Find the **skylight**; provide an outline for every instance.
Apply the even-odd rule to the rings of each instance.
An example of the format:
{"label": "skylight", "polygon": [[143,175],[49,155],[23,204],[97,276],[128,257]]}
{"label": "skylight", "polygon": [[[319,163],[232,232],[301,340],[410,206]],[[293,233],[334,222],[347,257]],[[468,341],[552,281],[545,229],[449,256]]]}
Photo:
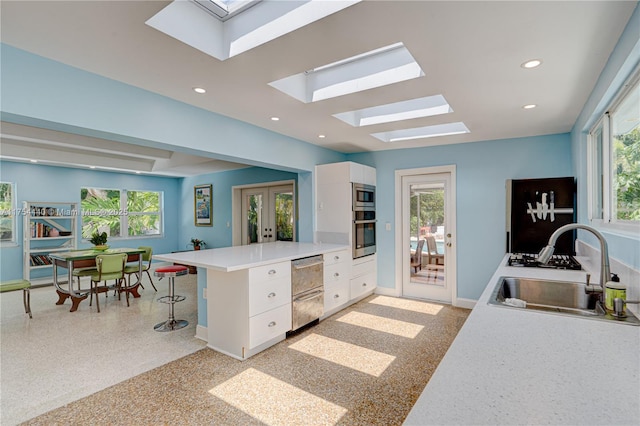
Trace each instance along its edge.
{"label": "skylight", "polygon": [[438,115],[453,112],[453,110],[442,95],[436,95],[427,97],[419,98],[352,111],[334,114],[335,117],[355,127],[406,120],[416,118]]}
{"label": "skylight", "polygon": [[262,0],[193,0],[198,4],[210,12],[216,17],[222,21],[225,21],[261,1]]}
{"label": "skylight", "polygon": [[362,1],[358,0],[325,1],[321,0],[281,1],[277,0],[196,0],[192,1],[176,0],[145,22],[146,24],[217,59],[224,60],[254,48]]}
{"label": "skylight", "polygon": [[460,134],[470,133],[469,129],[461,122],[456,122],[450,123],[415,128],[396,130],[371,134],[373,136],[384,142],[394,142],[417,139]]}
{"label": "skylight", "polygon": [[305,103],[314,102],[383,86],[424,76],[424,72],[402,43],[397,43],[316,68],[269,83],[273,87]]}

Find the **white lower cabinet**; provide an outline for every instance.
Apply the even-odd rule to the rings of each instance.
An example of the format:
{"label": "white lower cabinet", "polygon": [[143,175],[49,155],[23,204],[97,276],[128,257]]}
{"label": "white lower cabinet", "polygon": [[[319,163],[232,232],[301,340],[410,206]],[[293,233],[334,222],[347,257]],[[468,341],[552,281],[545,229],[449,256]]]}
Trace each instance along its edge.
{"label": "white lower cabinet", "polygon": [[356,259],[353,260],[352,272],[350,282],[350,301],[356,301],[373,292],[377,286],[377,255],[372,255]]}
{"label": "white lower cabinet", "polygon": [[249,347],[254,348],[289,331],[292,323],[292,312],[290,304],[286,304],[277,308],[261,313],[250,318],[249,323]]}
{"label": "white lower cabinet", "polygon": [[324,272],[324,314],[322,318],[325,318],[345,307],[349,300],[349,282],[351,267],[351,253],[347,250],[331,253],[325,254]]}
{"label": "white lower cabinet", "polygon": [[207,269],[207,318],[208,346],[237,359],[244,360],[255,354],[284,339],[291,328],[291,281],[290,262],[286,261],[237,271],[227,272]]}

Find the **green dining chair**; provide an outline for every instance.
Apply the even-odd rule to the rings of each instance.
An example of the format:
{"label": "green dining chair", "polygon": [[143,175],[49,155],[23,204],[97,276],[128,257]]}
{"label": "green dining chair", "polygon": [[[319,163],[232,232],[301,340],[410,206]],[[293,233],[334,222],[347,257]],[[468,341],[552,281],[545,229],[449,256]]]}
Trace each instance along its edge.
{"label": "green dining chair", "polygon": [[[157,292],[157,288],[156,288],[149,272],[151,264],[152,258],[152,247],[146,246],[140,246],[139,249],[145,250],[145,252],[141,254],[143,263],[142,268],[142,272],[146,272],[151,283],[155,291]],[[126,265],[124,273],[128,275],[128,279],[129,287],[131,284],[131,275],[135,274],[137,278],[141,280],[142,276],[138,276],[139,270],[138,261],[134,264],[130,264]],[[141,287],[144,288],[141,282]]]}
{"label": "green dining chair", "polygon": [[[96,301],[97,311],[100,312],[98,293],[103,293],[108,291],[112,288],[120,291],[124,279],[126,261],[128,257],[126,253],[117,253],[115,254],[103,254],[96,256],[96,268],[97,272],[91,276],[91,290],[90,307],[92,304],[93,294],[96,294]],[[107,284],[107,280],[115,280],[115,287],[110,287]],[[129,299],[128,292],[126,292],[127,306],[129,306]],[[101,281],[105,284],[100,286]]]}

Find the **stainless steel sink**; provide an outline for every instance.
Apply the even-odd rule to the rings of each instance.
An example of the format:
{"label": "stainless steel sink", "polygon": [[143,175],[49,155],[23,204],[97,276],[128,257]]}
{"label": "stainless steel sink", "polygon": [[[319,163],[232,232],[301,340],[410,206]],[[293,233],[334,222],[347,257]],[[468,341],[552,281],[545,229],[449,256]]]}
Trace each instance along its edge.
{"label": "stainless steel sink", "polygon": [[[640,325],[640,321],[631,312],[627,312],[627,316],[623,318],[618,318],[605,311],[598,301],[598,294],[586,293],[586,283],[512,277],[501,277],[493,291],[488,303],[491,305],[502,306],[515,309],[533,310],[601,320],[605,320],[634,325]],[[509,299],[517,299],[526,302],[526,307],[520,307],[512,306]]]}

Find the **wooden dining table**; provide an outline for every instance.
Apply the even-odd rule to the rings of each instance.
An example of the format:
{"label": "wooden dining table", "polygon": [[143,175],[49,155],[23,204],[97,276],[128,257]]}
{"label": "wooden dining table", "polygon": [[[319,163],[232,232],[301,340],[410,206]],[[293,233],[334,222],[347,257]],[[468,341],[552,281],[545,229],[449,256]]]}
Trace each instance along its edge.
{"label": "wooden dining table", "polygon": [[[101,254],[110,254],[127,253],[127,262],[138,262],[139,271],[136,282],[132,284],[125,284],[120,290],[128,292],[135,298],[141,297],[137,290],[141,283],[143,267],[142,262],[142,255],[145,251],[144,249],[134,248],[114,248],[105,250],[88,249],[49,253],[53,266],[53,283],[59,298],[55,305],[62,305],[69,297],[72,302],[70,312],[76,311],[81,301],[87,298],[90,293],[90,289],[82,289],[79,281],[74,289],[73,269],[95,267],[96,263],[96,257]],[[58,267],[67,269],[68,279],[66,289],[58,278]]]}

